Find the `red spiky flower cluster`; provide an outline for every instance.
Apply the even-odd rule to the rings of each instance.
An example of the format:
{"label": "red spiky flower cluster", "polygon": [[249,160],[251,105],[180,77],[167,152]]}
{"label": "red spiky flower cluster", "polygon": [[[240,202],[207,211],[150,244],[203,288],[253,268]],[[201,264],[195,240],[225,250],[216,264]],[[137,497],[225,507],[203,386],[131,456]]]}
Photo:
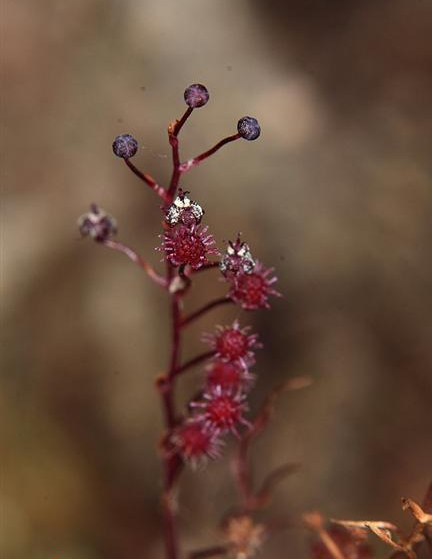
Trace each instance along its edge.
{"label": "red spiky flower cluster", "polygon": [[[250,333],[250,327],[241,327],[237,320],[224,327],[218,326],[212,334],[207,334],[202,338],[209,346],[205,352],[183,363],[179,359],[184,330],[188,325],[219,305],[229,303],[238,305],[241,309],[250,310],[269,308],[269,296],[278,294],[273,288],[276,278],[272,277],[272,268],[267,269],[253,257],[250,248],[238,235],[235,241],[229,242],[225,254],[219,259],[214,258],[220,255],[208,227],[201,224],[205,209],[178,186],[181,177],[228,143],[240,139],[251,141],[258,139],[261,130],[258,121],[249,115],[238,120],[237,132],[219,141],[215,146],[191,159],[180,162],[178,134],[194,110],[204,106],[209,100],[208,90],[201,84],[193,84],[185,90],[184,98],[188,108],[181,119],[172,121],[168,128],[168,137],[172,152],[173,169],[169,187],[158,185],[154,178],[136,168],[130,159],[140,152],[137,140],[130,133],[116,136],[112,145],[113,151],[137,177],[146,183],[162,202],[163,226],[160,246],[155,249],[162,253],[166,268],[165,274],[161,274],[133,250],[113,237],[117,231],[115,220],[95,205],[91,205],[91,211],[80,218],[78,224],[81,235],[90,237],[107,247],[121,252],[141,267],[156,284],[163,288],[170,299],[172,338],[168,371],[157,379],[156,385],[161,398],[166,430],[161,441],[164,472],[164,511],[167,557],[177,559],[178,554],[172,494],[183,463],[195,467],[221,455],[222,437],[230,433],[240,438],[243,430],[253,428],[245,416],[248,411],[248,397],[255,378],[250,369],[255,363],[255,350],[260,347],[257,334]],[[195,273],[209,269],[219,269],[229,288],[226,295],[189,314],[184,313],[184,299],[192,285]],[[203,364],[203,381],[198,396],[193,398],[183,413],[178,409],[175,397],[175,383],[181,374],[198,364]]]}

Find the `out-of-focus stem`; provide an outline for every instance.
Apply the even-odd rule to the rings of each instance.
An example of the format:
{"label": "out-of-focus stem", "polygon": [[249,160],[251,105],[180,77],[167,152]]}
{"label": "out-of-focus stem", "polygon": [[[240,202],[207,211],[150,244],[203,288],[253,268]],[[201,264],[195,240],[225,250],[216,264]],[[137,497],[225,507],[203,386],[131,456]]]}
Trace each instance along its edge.
{"label": "out-of-focus stem", "polygon": [[212,301],[205,305],[201,308],[187,316],[181,321],[180,326],[183,327],[189,324],[200,317],[208,312],[212,309],[219,306],[233,302],[232,300],[226,297],[222,297]]}
{"label": "out-of-focus stem", "polygon": [[166,278],[159,275],[153,268],[153,267],[134,251],[130,248],[120,242],[109,239],[103,241],[104,246],[121,252],[131,259],[134,263],[138,264],[141,268],[145,270],[148,275],[155,283],[164,288],[168,286]]}
{"label": "out-of-focus stem", "polygon": [[221,140],[214,146],[205,152],[186,162],[181,164],[179,168],[179,173],[184,173],[188,171],[192,168],[196,166],[202,161],[206,159],[212,155],[222,147],[226,144],[241,138],[240,134],[236,133]]}
{"label": "out-of-focus stem", "polygon": [[144,173],[137,168],[128,158],[124,159],[127,166],[131,169],[133,173],[147,184],[165,203],[169,203],[170,199],[167,190],[158,184],[151,176]]}
{"label": "out-of-focus stem", "polygon": [[215,547],[194,551],[190,552],[187,559],[206,559],[212,557],[218,557],[225,556],[228,552],[228,548],[221,546],[215,546]]}

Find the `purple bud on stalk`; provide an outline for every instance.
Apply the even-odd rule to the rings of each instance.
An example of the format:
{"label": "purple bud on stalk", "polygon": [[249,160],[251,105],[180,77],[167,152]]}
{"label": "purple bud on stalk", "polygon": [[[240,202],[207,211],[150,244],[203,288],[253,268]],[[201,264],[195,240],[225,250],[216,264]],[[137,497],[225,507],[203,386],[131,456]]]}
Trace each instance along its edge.
{"label": "purple bud on stalk", "polygon": [[124,134],[116,137],[113,142],[112,147],[114,153],[117,157],[125,159],[129,159],[135,155],[138,149],[138,143],[136,139],[132,135],[128,134]]}
{"label": "purple bud on stalk", "polygon": [[184,99],[187,105],[192,108],[198,108],[204,106],[208,102],[209,98],[209,93],[207,89],[204,85],[200,84],[193,84],[186,89],[184,93]]}
{"label": "purple bud on stalk", "polygon": [[237,127],[238,132],[240,136],[249,141],[257,139],[260,135],[261,129],[259,123],[254,117],[246,116],[241,118],[238,122]]}

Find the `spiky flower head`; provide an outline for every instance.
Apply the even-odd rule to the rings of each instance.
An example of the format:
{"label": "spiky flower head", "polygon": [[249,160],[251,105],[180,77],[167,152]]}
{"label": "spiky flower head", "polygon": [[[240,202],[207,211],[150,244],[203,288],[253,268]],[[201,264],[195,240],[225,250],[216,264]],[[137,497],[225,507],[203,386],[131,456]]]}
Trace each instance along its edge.
{"label": "spiky flower head", "polygon": [[88,236],[98,242],[103,242],[112,236],[116,234],[117,230],[116,222],[114,218],[106,213],[95,204],[91,204],[89,212],[80,216],[77,223],[80,232],[83,237]]}
{"label": "spiky flower head", "polygon": [[249,334],[250,327],[241,328],[237,320],[230,326],[217,326],[215,334],[204,334],[202,338],[204,342],[209,344],[211,348],[215,350],[215,356],[225,362],[238,363],[245,369],[255,362],[254,353],[254,349],[261,347],[261,344],[257,342],[258,334]]}
{"label": "spiky flower head", "polygon": [[248,559],[254,556],[258,552],[265,540],[267,535],[266,527],[263,524],[255,523],[250,516],[241,514],[241,515],[229,517],[225,523],[224,530],[225,537],[233,558],[238,559]]}
{"label": "spiky flower head", "polygon": [[195,468],[206,463],[207,459],[214,459],[221,456],[222,441],[218,438],[218,433],[208,425],[201,420],[194,418],[190,418],[176,428],[171,436],[170,441],[176,452],[178,452],[184,461]]}
{"label": "spiky flower head", "polygon": [[193,224],[189,227],[182,225],[175,229],[167,232],[163,235],[163,241],[161,246],[157,250],[165,251],[165,259],[170,262],[173,266],[189,265],[192,269],[197,270],[202,266],[210,262],[207,256],[212,254],[216,255],[219,254],[218,250],[213,246],[215,242],[212,235],[207,235],[208,227],[203,228],[199,225]]}
{"label": "spiky flower head", "polygon": [[185,226],[190,226],[194,224],[199,224],[204,214],[204,211],[201,206],[188,197],[189,192],[180,189],[178,195],[174,200],[167,210],[165,217],[167,223],[172,227],[182,222]]}
{"label": "spiky flower head", "polygon": [[224,391],[248,391],[252,386],[255,380],[255,376],[246,369],[237,363],[227,362],[220,359],[215,359],[206,367],[206,385],[207,389],[211,389],[219,385]]}
{"label": "spiky flower head", "polygon": [[273,288],[273,284],[277,281],[277,277],[271,277],[275,268],[266,268],[259,262],[257,262],[253,271],[249,274],[243,273],[239,273],[233,280],[229,295],[233,301],[237,303],[245,310],[254,310],[262,308],[271,308],[268,300],[271,295],[280,297],[280,293]]}
{"label": "spiky flower head", "polygon": [[222,389],[220,385],[211,388],[203,393],[203,400],[191,403],[190,407],[202,409],[196,417],[199,421],[203,421],[207,427],[211,430],[221,434],[231,431],[235,436],[240,437],[236,427],[239,422],[249,427],[252,425],[242,416],[248,409],[246,401],[246,395],[239,391],[235,392]]}
{"label": "spiky flower head", "polygon": [[233,279],[240,273],[250,274],[254,270],[255,262],[249,247],[245,242],[241,241],[240,235],[239,233],[235,242],[228,241],[228,245],[225,253],[221,259],[219,266],[222,274],[228,279]]}

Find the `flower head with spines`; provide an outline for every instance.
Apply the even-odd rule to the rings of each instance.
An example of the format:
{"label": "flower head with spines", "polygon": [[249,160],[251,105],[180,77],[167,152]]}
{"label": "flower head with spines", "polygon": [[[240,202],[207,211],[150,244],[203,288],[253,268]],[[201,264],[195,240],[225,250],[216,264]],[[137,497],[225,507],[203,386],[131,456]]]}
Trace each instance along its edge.
{"label": "flower head with spines", "polygon": [[156,249],[165,252],[165,260],[169,261],[171,265],[178,267],[189,265],[193,270],[197,270],[204,265],[210,263],[208,255],[218,255],[219,251],[213,246],[215,242],[212,234],[207,234],[208,226],[202,227],[194,223],[191,226],[181,225],[174,229],[166,232],[162,237],[163,238],[162,245]]}
{"label": "flower head with spines", "polygon": [[216,386],[220,386],[224,390],[249,392],[255,381],[255,376],[246,369],[237,363],[229,362],[216,358],[210,362],[205,371],[206,385],[206,389],[211,389]]}
{"label": "flower head with spines", "polygon": [[229,295],[232,300],[246,310],[255,310],[263,308],[269,309],[270,305],[268,300],[270,296],[281,296],[279,292],[273,288],[273,284],[277,282],[277,278],[273,276],[274,268],[265,268],[258,260],[252,273],[239,273],[232,280]]}
{"label": "flower head with spines", "polygon": [[235,364],[239,364],[242,368],[246,369],[255,362],[255,355],[253,350],[261,347],[261,344],[257,342],[258,334],[249,334],[250,327],[241,328],[239,323],[236,319],[231,326],[217,326],[214,334],[204,334],[202,338],[204,342],[209,344],[212,349],[214,349],[216,357],[223,361]]}
{"label": "flower head with spines", "polygon": [[240,437],[237,428],[239,423],[250,427],[250,422],[242,415],[249,409],[246,400],[246,395],[240,391],[236,392],[224,389],[219,385],[211,388],[203,393],[202,400],[193,402],[189,405],[194,409],[202,409],[196,417],[199,421],[203,421],[207,428],[219,434],[224,434],[231,431],[236,437]]}
{"label": "flower head with spines", "polygon": [[221,451],[223,444],[219,437],[219,433],[201,420],[196,418],[188,418],[174,430],[170,438],[170,442],[176,452],[180,455],[184,462],[188,463],[194,468],[205,465],[208,459],[215,459],[221,456]]}

